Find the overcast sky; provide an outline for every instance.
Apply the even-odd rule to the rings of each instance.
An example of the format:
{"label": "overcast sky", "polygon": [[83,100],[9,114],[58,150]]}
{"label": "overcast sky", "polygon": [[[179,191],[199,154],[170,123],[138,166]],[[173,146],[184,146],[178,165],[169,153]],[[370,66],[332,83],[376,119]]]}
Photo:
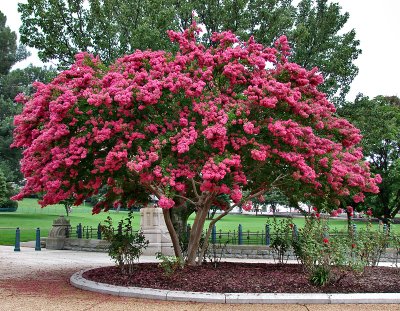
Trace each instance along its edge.
{"label": "overcast sky", "polygon": [[[398,15],[400,11],[400,0],[382,0],[378,1],[368,0],[334,0],[340,4],[343,10],[350,13],[350,18],[344,29],[346,30],[355,29],[359,40],[362,53],[355,62],[359,69],[359,73],[353,82],[350,93],[347,98],[349,100],[354,100],[355,96],[360,92],[371,97],[379,95],[395,95],[400,96],[400,85],[399,81],[400,69],[399,50],[400,52],[400,19]],[[18,29],[21,23],[19,15],[17,11],[17,3],[23,1],[15,0],[0,0],[0,9],[7,17],[7,24],[10,28],[18,33]],[[18,65],[19,68],[24,67],[30,63],[41,64],[33,50],[32,56],[27,60]]]}

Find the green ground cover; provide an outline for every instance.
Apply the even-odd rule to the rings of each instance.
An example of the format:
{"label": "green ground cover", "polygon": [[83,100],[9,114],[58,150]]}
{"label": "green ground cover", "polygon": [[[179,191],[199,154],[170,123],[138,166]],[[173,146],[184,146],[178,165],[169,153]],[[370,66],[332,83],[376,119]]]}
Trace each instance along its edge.
{"label": "green ground cover", "polygon": [[[15,230],[18,226],[21,230],[21,241],[29,241],[35,239],[35,232],[36,228],[40,228],[42,237],[46,237],[52,225],[53,220],[62,215],[67,216],[63,205],[54,205],[43,208],[41,208],[35,199],[25,199],[19,203],[19,207],[17,211],[12,213],[0,213],[0,245],[13,245],[15,241]],[[250,231],[253,232],[265,230],[266,223],[269,217],[265,215],[260,215],[256,216],[252,215],[232,214],[225,217],[216,224],[217,231],[221,230],[224,232],[238,230],[238,225],[241,224],[244,232]],[[120,219],[127,217],[127,212],[123,211],[117,212],[113,210],[106,213],[102,213],[95,215],[91,215],[91,206],[83,206],[74,207],[72,212],[68,218],[72,226],[76,227],[80,223],[84,226],[91,226],[95,228],[106,219],[107,216],[111,216],[116,225]],[[343,231],[347,230],[347,221],[339,219],[331,219],[329,222],[330,227]],[[134,212],[134,217],[133,224],[134,228],[139,228],[140,220],[140,216],[139,212]],[[293,218],[293,222],[300,228],[304,225],[304,218]],[[399,225],[392,225],[392,229],[396,234],[400,234],[400,229]],[[361,222],[356,222],[357,228],[363,228],[366,224]],[[194,214],[189,218],[189,224],[193,223]],[[208,228],[209,221],[206,221],[205,228]],[[378,224],[374,224],[374,228],[378,228]]]}

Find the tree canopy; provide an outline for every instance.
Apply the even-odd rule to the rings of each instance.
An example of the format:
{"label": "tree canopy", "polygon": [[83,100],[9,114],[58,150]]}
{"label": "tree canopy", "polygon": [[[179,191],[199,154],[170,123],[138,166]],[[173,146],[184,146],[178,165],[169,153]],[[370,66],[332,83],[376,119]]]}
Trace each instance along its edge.
{"label": "tree canopy", "polygon": [[49,82],[53,79],[56,74],[55,70],[51,69],[35,67],[31,65],[26,68],[13,70],[7,74],[0,76],[0,169],[2,169],[6,176],[9,182],[20,183],[23,178],[20,169],[19,162],[21,158],[21,154],[20,150],[10,148],[13,138],[13,122],[14,116],[21,112],[21,106],[17,104],[13,101],[17,94],[23,92],[28,95],[33,93],[32,82],[36,81]]}
{"label": "tree canopy", "polygon": [[339,114],[352,122],[360,129],[363,136],[362,145],[364,153],[370,163],[372,172],[382,175],[382,183],[379,185],[380,191],[376,196],[368,196],[363,208],[372,208],[375,215],[386,221],[395,217],[400,209],[400,100],[398,97],[378,96],[372,99],[368,97],[360,95],[356,99],[354,103],[349,102],[338,110]]}
{"label": "tree canopy", "polygon": [[26,89],[19,88],[17,92],[17,87],[12,87],[7,80],[10,76],[10,69],[14,64],[28,56],[28,54],[24,47],[17,45],[17,36],[6,24],[6,17],[0,10],[0,168],[4,173],[8,181],[18,182],[23,177],[19,171],[19,163],[20,155],[19,151],[10,149],[10,145],[12,141],[13,117],[21,110],[12,102],[17,93]]}
{"label": "tree canopy", "polygon": [[11,30],[6,24],[7,19],[5,15],[0,11],[0,76],[7,74],[13,65],[19,61],[25,59],[29,54],[23,46],[18,46],[16,33]]}
{"label": "tree canopy", "polygon": [[296,7],[293,0],[211,0],[188,1],[184,0],[175,1],[145,0],[29,0],[25,3],[18,4],[23,24],[20,29],[22,42],[39,50],[39,57],[44,61],[55,59],[65,68],[74,62],[74,55],[82,50],[99,55],[105,64],[109,64],[122,55],[132,53],[137,49],[145,49],[173,51],[174,47],[166,35],[166,30],[182,31],[191,25],[194,17],[198,20],[205,32],[200,41],[208,47],[213,44],[211,39],[212,33],[228,30],[236,33],[244,42],[254,35],[256,41],[269,46],[281,35],[286,35],[293,44],[292,61],[310,70],[316,66],[324,75],[325,83],[319,87],[334,101],[343,100],[358,70],[353,62],[361,52],[353,30],[345,32],[343,28],[349,17],[349,13],[342,13],[338,3],[330,3],[326,0],[301,0]]}
{"label": "tree canopy", "polygon": [[[188,204],[194,206],[196,214],[189,241],[188,262],[194,264],[207,212],[220,195],[228,195],[233,204],[251,209],[251,199],[276,187],[294,200],[311,202],[327,210],[337,207],[343,199],[352,196],[355,202],[363,201],[364,192],[378,192],[379,175],[372,177],[357,145],[361,138],[359,131],[347,121],[334,115],[335,108],[317,88],[323,79],[316,69],[309,71],[294,63],[288,61],[290,50],[286,37],[280,37],[271,49],[252,40],[241,42],[230,32],[212,34],[213,45],[207,48],[196,41],[197,28],[193,26],[183,33],[169,32],[171,40],[178,43],[179,51],[175,53],[160,51],[139,51],[121,58],[107,68],[98,58],[85,53],[79,54],[71,68],[61,73],[49,84],[36,83],[37,92],[31,97],[19,96],[18,101],[25,104],[22,114],[15,118],[16,127],[13,146],[24,148],[22,170],[26,180],[25,186],[15,198],[20,199],[32,193],[43,193],[42,205],[52,204],[73,197],[76,205],[100,190],[102,185],[108,185],[105,200],[95,205],[93,213],[108,208],[110,203],[148,204],[150,194],[158,197],[158,205],[163,208],[167,225],[173,241],[176,254],[180,255],[179,245],[169,214],[170,209]],[[213,221],[217,221],[229,212],[232,205]]]}

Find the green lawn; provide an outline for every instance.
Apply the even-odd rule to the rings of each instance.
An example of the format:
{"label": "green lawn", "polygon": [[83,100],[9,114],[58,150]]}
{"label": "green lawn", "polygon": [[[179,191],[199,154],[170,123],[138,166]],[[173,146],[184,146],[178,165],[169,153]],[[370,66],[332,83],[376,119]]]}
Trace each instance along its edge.
{"label": "green lawn", "polygon": [[[227,231],[232,230],[238,230],[238,225],[241,224],[244,231],[258,231],[265,230],[265,226],[268,218],[272,218],[271,216],[261,215],[255,216],[253,215],[234,214],[226,216],[216,223],[217,230]],[[340,231],[347,230],[347,220],[343,219],[329,219],[329,225],[331,229],[335,228]],[[304,226],[304,218],[293,218],[293,223],[297,225],[300,228]],[[364,228],[367,223],[361,222],[356,222],[355,221],[357,228]],[[396,232],[400,232],[399,225],[392,225],[392,229]],[[192,215],[189,220],[189,223],[193,223],[194,215]],[[377,223],[373,225],[375,228],[379,228]],[[206,221],[206,226],[208,229],[209,221]]]}
{"label": "green lawn", "polygon": [[[41,236],[46,237],[51,227],[54,219],[61,215],[67,216],[63,205],[54,205],[41,208],[35,199],[25,199],[19,203],[17,212],[7,213],[0,213],[0,245],[13,245],[15,241],[15,230],[18,226],[21,231],[21,241],[29,241],[35,239],[36,228],[40,228],[41,232]],[[75,227],[80,223],[84,226],[89,226],[96,227],[105,220],[107,216],[111,216],[115,223],[127,216],[127,212],[122,211],[118,212],[113,211],[105,212],[96,215],[92,215],[90,206],[73,207],[73,210],[69,217],[65,217],[70,220],[71,225]],[[139,227],[140,221],[140,217],[139,212],[135,212],[133,223],[134,227]]]}
{"label": "green lawn", "polygon": [[[15,230],[18,226],[21,230],[21,241],[29,241],[35,239],[35,232],[36,228],[40,228],[41,232],[41,236],[47,236],[53,221],[60,215],[66,215],[65,210],[63,205],[54,205],[43,208],[40,207],[35,199],[25,199],[19,203],[19,207],[17,211],[13,213],[0,213],[0,245],[13,245],[15,241]],[[217,230],[228,231],[237,230],[240,223],[244,232],[249,231],[253,232],[265,230],[265,227],[268,217],[263,215],[256,216],[252,215],[231,214],[225,217],[216,224]],[[79,206],[73,208],[72,212],[68,218],[72,226],[76,226],[80,223],[84,226],[88,226],[97,227],[99,223],[102,223],[109,214],[116,224],[121,219],[127,217],[127,212],[122,211],[118,212],[112,210],[106,213],[101,213],[97,215],[91,215],[91,206]],[[347,230],[347,220],[332,219],[329,223],[331,228],[335,228],[339,230]],[[133,228],[139,228],[140,220],[140,216],[139,212],[134,212]],[[304,225],[304,218],[293,218],[293,222],[300,228]],[[400,230],[399,225],[392,225],[392,230],[398,234]],[[357,228],[365,227],[365,223],[357,222]],[[189,223],[193,224],[194,214],[189,218]],[[209,221],[206,221],[205,228],[208,228]],[[377,224],[373,225],[377,228]]]}

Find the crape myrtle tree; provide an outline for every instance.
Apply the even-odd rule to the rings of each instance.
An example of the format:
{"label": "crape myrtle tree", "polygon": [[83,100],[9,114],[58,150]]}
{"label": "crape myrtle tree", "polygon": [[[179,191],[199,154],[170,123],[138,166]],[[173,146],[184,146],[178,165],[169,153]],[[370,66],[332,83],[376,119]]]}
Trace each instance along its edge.
{"label": "crape myrtle tree", "polygon": [[[292,200],[311,202],[327,209],[340,205],[341,200],[350,196],[357,202],[362,201],[366,192],[378,192],[379,175],[372,177],[358,145],[361,138],[359,131],[346,120],[335,116],[335,108],[316,87],[324,81],[316,68],[310,71],[287,61],[290,51],[286,37],[280,37],[273,47],[265,47],[251,39],[247,42],[240,42],[231,32],[215,33],[211,36],[215,46],[206,48],[196,40],[199,29],[194,25],[182,33],[169,31],[170,40],[179,44],[178,53],[159,51],[139,51],[121,58],[107,67],[97,58],[85,53],[78,54],[71,68],[62,72],[49,84],[36,83],[37,92],[32,97],[18,96],[17,100],[24,104],[23,113],[15,118],[14,146],[23,148],[22,170],[27,182],[15,200],[33,193],[43,193],[42,206],[52,204],[73,197],[76,205],[98,192],[103,185],[108,185],[105,199],[93,207],[93,214],[106,209],[113,203],[139,204],[147,205],[152,194],[157,197],[171,236],[176,256],[182,256],[178,238],[170,217],[171,210],[182,206],[193,207],[196,213],[188,243],[187,264],[194,265],[200,245],[200,239],[209,209],[222,195],[228,195],[232,203],[228,205],[221,205],[223,212],[211,221],[205,241],[207,241],[214,223],[229,213],[234,206],[251,209],[251,200],[274,188],[291,195]],[[207,242],[201,247],[201,253],[205,253]]]}

